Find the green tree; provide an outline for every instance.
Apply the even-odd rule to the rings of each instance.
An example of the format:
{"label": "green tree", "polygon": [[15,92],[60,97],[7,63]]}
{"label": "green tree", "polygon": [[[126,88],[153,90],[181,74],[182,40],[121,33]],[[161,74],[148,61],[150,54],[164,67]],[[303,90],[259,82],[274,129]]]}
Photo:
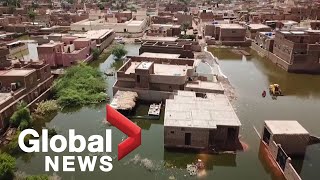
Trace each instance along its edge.
{"label": "green tree", "polygon": [[105,9],[103,4],[99,3],[98,6],[100,10],[104,10]]}
{"label": "green tree", "polygon": [[184,22],[181,26],[181,30],[186,34],[187,29],[191,26],[190,25],[188,22]]}
{"label": "green tree", "polygon": [[12,179],[13,177],[13,173],[16,167],[16,161],[14,157],[10,156],[10,155],[5,153],[1,153],[0,156],[0,179]]}
{"label": "green tree", "polygon": [[68,0],[66,1],[70,4],[74,4],[74,0]]}
{"label": "green tree", "polygon": [[55,81],[53,91],[57,100],[58,104],[62,107],[71,107],[96,103],[98,103],[106,100],[107,95],[105,94],[106,86],[105,81],[102,74],[98,68],[94,68],[84,63],[82,63],[71,67],[66,70],[65,74]]}
{"label": "green tree", "polygon": [[100,54],[100,50],[97,48],[93,48],[95,49],[91,49],[92,54],[93,56],[93,60],[97,60],[98,59]]}
{"label": "green tree", "polygon": [[124,47],[123,45],[118,45],[114,47],[111,51],[111,52],[116,58],[116,60],[119,60],[127,54],[128,52]]}
{"label": "green tree", "polygon": [[[17,131],[16,133],[8,145],[4,147],[5,152],[9,153],[10,154],[18,154],[22,152],[23,152],[20,148],[18,143],[18,139],[21,132],[22,131]],[[29,141],[32,137],[32,135],[28,134],[30,135],[27,135],[24,139],[25,144],[27,145],[29,142]]]}
{"label": "green tree", "polygon": [[131,6],[127,8],[132,12],[137,12],[137,10],[134,6]]}
{"label": "green tree", "polygon": [[33,10],[29,10],[28,12],[28,16],[29,18],[32,22],[34,25],[34,19],[35,21],[36,14]]}
{"label": "green tree", "polygon": [[26,103],[22,102],[21,102],[17,105],[17,109],[13,114],[10,119],[10,124],[14,127],[16,127],[20,129],[21,130],[28,128],[32,120],[29,109],[26,107]]}

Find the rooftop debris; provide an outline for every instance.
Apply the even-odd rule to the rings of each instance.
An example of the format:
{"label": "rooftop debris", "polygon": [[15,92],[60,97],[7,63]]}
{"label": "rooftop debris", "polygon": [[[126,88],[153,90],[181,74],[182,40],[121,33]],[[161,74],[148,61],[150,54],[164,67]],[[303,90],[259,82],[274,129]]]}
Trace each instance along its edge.
{"label": "rooftop debris", "polygon": [[118,110],[130,110],[134,108],[136,104],[136,101],[138,97],[138,94],[136,92],[126,91],[117,91],[117,93],[115,94],[113,99],[110,105],[114,108]]}

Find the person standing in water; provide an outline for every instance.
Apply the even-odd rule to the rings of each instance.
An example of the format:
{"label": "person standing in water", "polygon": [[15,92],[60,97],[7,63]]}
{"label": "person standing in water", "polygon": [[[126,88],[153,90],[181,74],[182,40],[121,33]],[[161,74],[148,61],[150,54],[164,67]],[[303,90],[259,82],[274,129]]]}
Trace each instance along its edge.
{"label": "person standing in water", "polygon": [[265,89],[262,93],[262,94],[263,99],[266,95],[266,93]]}

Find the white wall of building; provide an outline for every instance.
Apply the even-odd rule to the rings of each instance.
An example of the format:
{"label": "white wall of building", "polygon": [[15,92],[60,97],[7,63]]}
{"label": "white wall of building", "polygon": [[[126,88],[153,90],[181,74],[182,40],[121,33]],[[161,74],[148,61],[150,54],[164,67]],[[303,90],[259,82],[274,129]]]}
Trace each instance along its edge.
{"label": "white wall of building", "polygon": [[93,21],[89,22],[91,21],[86,20],[71,24],[70,28],[74,31],[81,31],[86,30],[84,31],[93,30],[108,29],[112,29],[116,32],[122,32],[137,33],[141,32],[145,30],[147,26],[147,20],[145,19],[141,21],[137,21],[131,20],[124,23],[109,23],[104,21],[106,20],[102,19],[98,19],[100,20]]}

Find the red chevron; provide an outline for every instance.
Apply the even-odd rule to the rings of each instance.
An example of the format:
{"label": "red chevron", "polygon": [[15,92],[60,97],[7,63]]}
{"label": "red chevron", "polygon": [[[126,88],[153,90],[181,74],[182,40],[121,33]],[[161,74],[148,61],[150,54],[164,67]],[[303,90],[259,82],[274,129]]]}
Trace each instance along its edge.
{"label": "red chevron", "polygon": [[120,160],[132,151],[141,145],[141,128],[128,119],[109,105],[106,105],[107,118],[106,116],[106,118],[109,123],[117,128],[128,136],[128,138],[119,144],[118,145],[118,160]]}

